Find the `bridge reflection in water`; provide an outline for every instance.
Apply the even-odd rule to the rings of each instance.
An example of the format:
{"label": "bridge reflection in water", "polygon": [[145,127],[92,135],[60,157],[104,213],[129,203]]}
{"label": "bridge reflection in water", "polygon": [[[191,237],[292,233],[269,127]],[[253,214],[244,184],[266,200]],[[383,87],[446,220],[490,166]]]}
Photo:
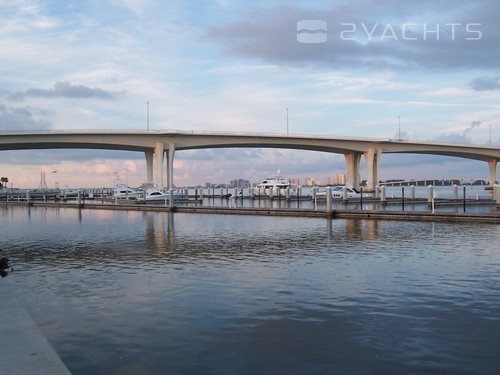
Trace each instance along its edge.
{"label": "bridge reflection in water", "polygon": [[[220,215],[203,214],[197,215],[168,212],[143,212],[142,216],[145,222],[145,245],[149,248],[154,248],[157,257],[165,256],[165,253],[176,253],[176,242],[175,223],[176,217],[181,220],[183,225],[187,225],[191,221],[195,221],[194,225],[203,225],[208,228],[208,232],[221,231],[220,228],[214,228],[209,223]],[[330,242],[342,243],[346,238],[358,237],[368,241],[373,240],[379,240],[381,237],[381,221],[377,220],[350,219],[342,222],[343,226],[338,225],[339,221],[331,218],[325,219],[317,219],[325,222],[325,231],[324,238]],[[302,242],[314,241],[317,235],[317,231],[313,234],[305,230],[300,236]],[[202,231],[200,231],[200,239],[194,240],[197,242],[187,245],[191,248],[202,247],[203,243]],[[252,246],[266,246],[267,240],[259,243],[260,235],[252,242]],[[288,241],[286,237],[287,232],[275,234],[277,240]],[[261,217],[260,220],[264,222],[270,222],[282,219],[274,217]],[[243,251],[244,246],[236,241],[233,245],[236,252],[239,250]],[[301,232],[300,228],[293,228],[294,232],[298,231]],[[244,224],[240,230],[245,230]],[[205,220],[207,224],[200,224]],[[273,227],[277,224],[273,223]]]}

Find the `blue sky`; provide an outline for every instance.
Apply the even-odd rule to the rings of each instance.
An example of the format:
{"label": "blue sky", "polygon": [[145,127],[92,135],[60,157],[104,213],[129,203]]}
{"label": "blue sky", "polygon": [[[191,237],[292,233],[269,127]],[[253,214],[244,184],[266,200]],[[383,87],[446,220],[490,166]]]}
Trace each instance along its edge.
{"label": "blue sky", "polygon": [[[397,138],[488,145],[500,145],[500,28],[497,21],[500,3],[492,0],[462,1],[403,1],[397,0],[311,1],[175,1],[122,0],[100,1],[0,1],[0,130],[125,129],[146,129],[148,101],[150,129],[268,132],[286,133],[286,111],[289,107],[289,133],[340,136]],[[318,178],[345,171],[343,155],[281,150],[230,149],[177,152],[175,167],[175,183],[180,186],[245,178],[256,182],[279,168],[288,177]],[[112,186],[115,175],[135,186],[145,181],[144,156],[136,153],[60,151],[1,152],[2,173],[18,187],[38,185],[41,171],[59,171],[47,177],[49,186],[59,182],[61,186]],[[432,177],[488,177],[487,163],[450,158],[408,155],[382,156],[381,179]],[[298,40],[297,21],[322,20],[328,28],[318,32],[328,39],[322,43],[303,43]]]}

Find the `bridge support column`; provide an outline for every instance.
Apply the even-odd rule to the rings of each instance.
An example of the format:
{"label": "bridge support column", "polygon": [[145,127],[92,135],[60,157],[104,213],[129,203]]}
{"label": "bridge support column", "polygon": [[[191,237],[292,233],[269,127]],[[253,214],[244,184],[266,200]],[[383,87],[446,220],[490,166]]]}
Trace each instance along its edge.
{"label": "bridge support column", "polygon": [[489,167],[490,181],[490,186],[492,186],[495,184],[496,180],[496,176],[497,160],[495,159],[493,159],[488,162]]}
{"label": "bridge support column", "polygon": [[367,188],[371,191],[375,191],[377,185],[379,180],[378,176],[379,172],[379,166],[380,158],[382,153],[381,149],[377,148],[371,148],[366,152],[364,154],[367,172]]}
{"label": "bridge support column", "polygon": [[170,142],[167,155],[167,187],[169,190],[174,188],[174,177],[173,168],[174,160],[175,148],[175,144]]}
{"label": "bridge support column", "polygon": [[152,183],[153,181],[153,159],[154,151],[152,150],[149,150],[145,151],[146,164],[147,176],[147,183]]}
{"label": "bridge support column", "polygon": [[362,153],[354,153],[344,154],[346,162],[347,170],[347,183],[354,188],[359,189],[360,181],[360,173],[359,169],[361,157]]}
{"label": "bridge support column", "polygon": [[156,185],[159,189],[163,188],[163,166],[164,148],[164,144],[162,143],[157,143],[154,151],[156,162]]}

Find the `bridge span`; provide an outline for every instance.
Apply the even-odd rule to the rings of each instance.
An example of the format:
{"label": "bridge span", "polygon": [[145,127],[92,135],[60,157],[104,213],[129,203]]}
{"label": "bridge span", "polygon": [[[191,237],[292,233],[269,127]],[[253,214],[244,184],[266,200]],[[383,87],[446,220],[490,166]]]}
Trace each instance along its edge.
{"label": "bridge span", "polygon": [[476,145],[410,141],[370,138],[338,137],[311,135],[262,133],[220,132],[163,130],[143,131],[79,130],[53,131],[0,132],[0,150],[55,149],[95,149],[124,150],[141,152],[145,154],[148,182],[155,182],[157,186],[163,187],[164,160],[166,159],[167,188],[173,188],[173,162],[176,151],[193,149],[249,147],[254,148],[274,148],[308,150],[343,154],[346,162],[348,184],[359,188],[360,180],[360,161],[364,157],[367,173],[367,184],[369,189],[374,189],[378,183],[381,157],[383,153],[404,153],[441,155],[485,161],[488,165],[491,184],[495,183],[497,163],[500,159],[500,148]]}
{"label": "bridge span", "polygon": [[[398,180],[390,180],[380,183],[386,186],[426,186],[430,185],[441,186],[464,185],[473,185],[486,186],[491,184],[491,181],[483,178],[459,177],[450,178],[426,178],[420,179]],[[499,181],[497,180],[495,183]]]}

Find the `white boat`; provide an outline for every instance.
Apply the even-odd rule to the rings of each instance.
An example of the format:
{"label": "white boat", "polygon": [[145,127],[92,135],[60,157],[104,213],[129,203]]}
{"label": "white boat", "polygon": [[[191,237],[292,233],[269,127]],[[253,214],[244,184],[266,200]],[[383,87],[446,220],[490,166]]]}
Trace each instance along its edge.
{"label": "white boat", "polygon": [[[170,202],[170,193],[162,191],[156,188],[149,188],[144,191],[142,196],[137,198],[136,201],[137,203],[158,202],[156,203],[166,202]],[[183,199],[183,193],[173,191],[173,199],[174,201]]]}
{"label": "white boat", "polygon": [[262,182],[258,184],[254,187],[254,193],[259,195],[274,196],[286,196],[288,188],[290,190],[290,194],[295,194],[295,186],[291,182],[280,176],[279,172],[275,175],[271,176],[267,178]]}
{"label": "white boat", "polygon": [[79,192],[80,193],[83,194],[83,191],[75,189],[65,189],[60,191],[60,193],[62,197],[67,198],[73,198],[78,197]]}
{"label": "white boat", "polygon": [[[335,199],[343,199],[344,197],[344,188],[345,190],[346,198],[348,199],[359,198],[362,196],[361,195],[357,190],[352,187],[348,186],[335,186],[331,188],[332,192],[332,198]],[[322,199],[326,199],[326,191],[320,191],[316,192],[316,198]]]}
{"label": "white boat", "polygon": [[125,185],[116,185],[114,189],[113,196],[116,199],[128,199],[133,200],[137,198],[142,197],[144,196],[144,192],[140,190],[133,189]]}

